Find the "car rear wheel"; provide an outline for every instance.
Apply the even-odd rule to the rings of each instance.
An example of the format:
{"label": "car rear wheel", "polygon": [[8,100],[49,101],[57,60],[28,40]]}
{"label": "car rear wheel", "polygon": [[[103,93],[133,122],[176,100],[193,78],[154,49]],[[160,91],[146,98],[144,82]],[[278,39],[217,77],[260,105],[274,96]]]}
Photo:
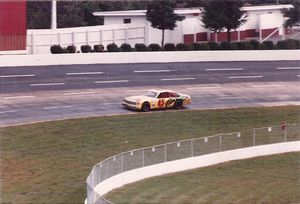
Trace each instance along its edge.
{"label": "car rear wheel", "polygon": [[141,111],[146,112],[148,112],[150,109],[150,104],[148,102],[144,102],[142,106]]}
{"label": "car rear wheel", "polygon": [[174,109],[179,109],[183,108],[183,102],[180,100],[176,100],[174,104]]}

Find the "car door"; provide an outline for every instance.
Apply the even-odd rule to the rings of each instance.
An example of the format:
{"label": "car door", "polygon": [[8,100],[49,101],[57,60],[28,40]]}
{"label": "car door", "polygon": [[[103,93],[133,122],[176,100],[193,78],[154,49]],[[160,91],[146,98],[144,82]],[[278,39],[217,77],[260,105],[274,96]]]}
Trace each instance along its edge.
{"label": "car door", "polygon": [[167,92],[161,92],[157,97],[157,107],[160,108],[166,108],[168,107],[166,101],[167,103],[167,101],[169,98],[169,93]]}
{"label": "car door", "polygon": [[167,108],[174,107],[174,104],[177,98],[178,98],[178,94],[177,94],[173,92],[168,92],[168,98],[166,102],[166,106],[169,107]]}

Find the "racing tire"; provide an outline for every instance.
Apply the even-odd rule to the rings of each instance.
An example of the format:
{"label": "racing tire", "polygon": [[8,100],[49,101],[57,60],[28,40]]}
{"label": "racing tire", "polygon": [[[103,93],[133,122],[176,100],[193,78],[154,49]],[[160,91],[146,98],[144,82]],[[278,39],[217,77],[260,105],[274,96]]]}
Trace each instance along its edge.
{"label": "racing tire", "polygon": [[148,102],[144,102],[141,108],[141,111],[144,112],[148,112],[150,109],[150,104]]}
{"label": "racing tire", "polygon": [[183,107],[183,101],[181,100],[176,100],[174,104],[174,109],[182,109]]}

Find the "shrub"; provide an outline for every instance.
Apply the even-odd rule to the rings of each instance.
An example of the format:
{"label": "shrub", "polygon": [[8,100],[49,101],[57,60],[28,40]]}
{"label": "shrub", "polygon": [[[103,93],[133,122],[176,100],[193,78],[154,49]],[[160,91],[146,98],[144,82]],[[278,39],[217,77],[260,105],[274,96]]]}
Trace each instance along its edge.
{"label": "shrub", "polygon": [[160,51],[161,49],[160,45],[159,44],[155,44],[153,43],[148,46],[149,50],[154,51]]}
{"label": "shrub", "polygon": [[130,44],[125,43],[124,42],[121,46],[122,51],[127,52],[133,51],[132,50],[132,48]]}
{"label": "shrub", "polygon": [[286,49],[287,45],[286,41],[278,41],[277,44],[277,48],[280,49]]}
{"label": "shrub", "polygon": [[180,51],[184,51],[188,50],[188,45],[187,45],[183,43],[178,43],[176,46],[176,50]]}
{"label": "shrub", "polygon": [[256,40],[250,40],[249,43],[255,51],[256,50],[259,48],[259,44],[261,44]]}
{"label": "shrub", "polygon": [[266,50],[267,48],[265,43],[260,43],[257,48],[259,50]]}
{"label": "shrub", "polygon": [[70,53],[68,49],[66,48],[62,48],[62,53]]}
{"label": "shrub", "polygon": [[138,51],[147,51],[147,48],[145,44],[141,43],[137,43],[136,45],[135,43],[135,49]]}
{"label": "shrub", "polygon": [[226,41],[224,41],[220,43],[220,49],[223,50],[230,50],[231,48],[231,43]]}
{"label": "shrub", "polygon": [[219,50],[220,49],[220,45],[218,43],[214,42],[209,42],[208,45],[210,50]]}
{"label": "shrub", "polygon": [[172,43],[166,43],[164,46],[164,50],[167,51],[176,51],[176,48],[174,44]]}
{"label": "shrub", "polygon": [[106,46],[108,47],[106,47],[108,52],[118,52],[119,50],[118,46],[114,43],[111,43]]}
{"label": "shrub", "polygon": [[93,47],[95,52],[104,52],[104,46],[100,44],[96,45],[93,46],[95,47]]}
{"label": "shrub", "polygon": [[59,45],[52,45],[50,49],[50,50],[52,54],[56,54],[63,53],[63,50],[61,46]]}
{"label": "shrub", "polygon": [[275,48],[274,45],[273,41],[264,41],[263,44],[265,45],[266,49],[271,50]]}
{"label": "shrub", "polygon": [[297,49],[297,45],[295,40],[291,39],[287,39],[289,40],[286,40],[286,49]]}
{"label": "shrub", "polygon": [[192,43],[191,46],[192,50],[209,50],[209,46],[208,43]]}
{"label": "shrub", "polygon": [[237,43],[236,42],[232,42],[231,44],[230,42],[230,49],[233,50],[237,50],[238,48]]}
{"label": "shrub", "polygon": [[70,46],[66,46],[68,47],[66,48],[69,54],[70,53],[76,53],[76,46],[74,45],[68,45]]}
{"label": "shrub", "polygon": [[300,40],[294,40],[294,41],[296,45],[296,49],[300,49]]}
{"label": "shrub", "polygon": [[91,46],[89,45],[82,45],[81,48],[81,52],[83,53],[87,53],[91,52]]}
{"label": "shrub", "polygon": [[238,51],[239,50],[252,50],[253,48],[251,44],[247,41],[243,42],[238,42],[236,43]]}

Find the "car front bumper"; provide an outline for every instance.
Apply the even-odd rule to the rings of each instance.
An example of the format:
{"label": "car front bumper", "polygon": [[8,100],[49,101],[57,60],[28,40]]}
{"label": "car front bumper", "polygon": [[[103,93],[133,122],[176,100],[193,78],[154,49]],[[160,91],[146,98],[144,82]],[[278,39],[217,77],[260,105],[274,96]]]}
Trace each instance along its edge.
{"label": "car front bumper", "polygon": [[128,109],[133,110],[140,110],[140,107],[135,105],[126,103],[127,102],[122,102],[122,105]]}

